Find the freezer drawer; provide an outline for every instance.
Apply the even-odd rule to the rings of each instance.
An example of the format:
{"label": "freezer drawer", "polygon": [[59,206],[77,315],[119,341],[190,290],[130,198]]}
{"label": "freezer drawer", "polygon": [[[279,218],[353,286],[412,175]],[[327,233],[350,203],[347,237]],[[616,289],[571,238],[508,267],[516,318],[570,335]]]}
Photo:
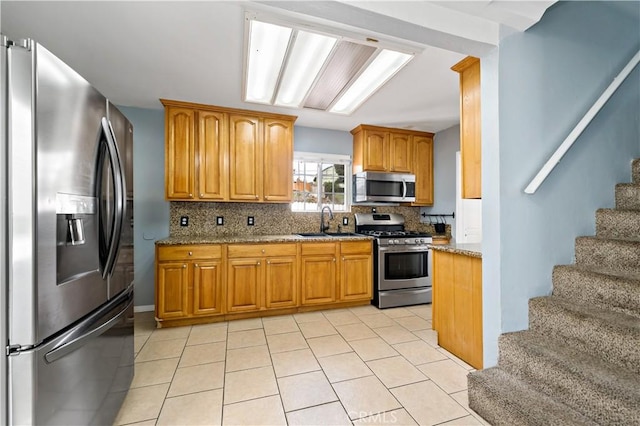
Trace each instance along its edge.
{"label": "freezer drawer", "polygon": [[32,350],[9,356],[9,373],[10,379],[9,424],[64,425],[97,425],[112,424],[125,397],[133,376],[134,365],[133,352],[133,291],[128,291],[104,306],[66,332]]}

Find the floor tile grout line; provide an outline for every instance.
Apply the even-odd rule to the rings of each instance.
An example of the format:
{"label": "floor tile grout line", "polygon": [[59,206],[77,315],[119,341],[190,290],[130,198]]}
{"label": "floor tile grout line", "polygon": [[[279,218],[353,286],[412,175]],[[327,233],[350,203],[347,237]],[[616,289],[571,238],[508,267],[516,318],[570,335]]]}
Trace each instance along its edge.
{"label": "floor tile grout line", "polygon": [[[282,396],[282,393],[280,389],[280,384],[277,377],[274,364],[273,357],[269,343],[269,341],[266,337],[266,332],[265,334],[265,339],[267,342],[267,348],[271,364],[273,375],[278,393],[277,394],[279,398],[283,414],[287,425],[289,424],[288,417],[287,419],[284,403]],[[306,338],[305,341],[306,343]]]}

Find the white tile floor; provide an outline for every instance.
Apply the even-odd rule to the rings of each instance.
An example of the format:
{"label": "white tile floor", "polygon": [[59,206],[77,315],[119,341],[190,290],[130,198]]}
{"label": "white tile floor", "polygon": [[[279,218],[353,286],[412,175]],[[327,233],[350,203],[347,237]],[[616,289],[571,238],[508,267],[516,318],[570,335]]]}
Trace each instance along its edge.
{"label": "white tile floor", "polygon": [[116,421],[116,425],[351,425],[373,425],[384,424],[407,425],[477,425],[486,423],[468,408],[466,376],[473,368],[438,346],[436,334],[431,328],[431,305],[381,310],[369,306],[157,330],[151,313],[136,314],[136,369],[133,383]]}

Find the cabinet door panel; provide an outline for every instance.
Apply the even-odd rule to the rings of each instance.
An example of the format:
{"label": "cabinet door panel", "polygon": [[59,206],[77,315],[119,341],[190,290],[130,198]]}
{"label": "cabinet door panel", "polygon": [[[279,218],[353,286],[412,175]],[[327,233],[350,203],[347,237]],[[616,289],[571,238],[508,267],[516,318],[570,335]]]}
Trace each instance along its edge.
{"label": "cabinet door panel", "polygon": [[198,114],[198,147],[197,151],[198,167],[198,195],[200,199],[223,200],[228,199],[228,136],[226,128],[225,114],[220,112],[200,111]]}
{"label": "cabinet door panel", "polygon": [[438,333],[438,344],[450,350],[455,347],[454,330],[454,316],[451,309],[454,305],[454,258],[454,254],[437,251],[434,251],[433,255],[434,263],[433,271],[434,275],[433,286],[433,295],[434,299],[433,306],[433,324],[434,328]]}
{"label": "cabinet door panel", "polygon": [[345,301],[352,300],[366,300],[371,299],[373,288],[373,280],[372,257],[369,253],[368,255],[346,255],[342,257],[341,268],[342,269],[340,284],[341,292],[340,298]]}
{"label": "cabinet door panel", "polygon": [[364,158],[364,171],[388,171],[388,164],[387,160],[389,155],[389,133],[384,131],[366,130],[364,138],[364,150],[363,154]]}
{"label": "cabinet door panel", "polygon": [[411,172],[412,168],[411,136],[406,134],[398,134],[390,133],[390,162],[389,167],[390,171],[399,172],[404,172],[408,173]]}
{"label": "cabinet door panel", "polygon": [[159,319],[164,319],[181,318],[187,316],[189,311],[188,294],[188,287],[189,277],[188,264],[181,262],[163,262],[158,264],[157,269],[157,278],[156,313]]}
{"label": "cabinet door panel", "polygon": [[301,303],[304,305],[336,302],[336,258],[333,256],[309,256],[301,258],[301,284],[302,298]]}
{"label": "cabinet door panel", "polygon": [[263,193],[265,201],[274,202],[287,202],[291,201],[293,184],[292,180],[293,144],[293,125],[291,122],[272,119],[264,119],[264,182]]}
{"label": "cabinet door panel", "polygon": [[266,260],[265,295],[265,305],[267,309],[274,308],[296,307],[298,302],[297,279],[296,257],[281,257],[279,258],[270,258]]}
{"label": "cabinet door panel", "polygon": [[230,115],[229,119],[230,147],[230,191],[229,198],[235,200],[258,201],[262,196],[262,144],[259,119],[257,117],[234,115]]}
{"label": "cabinet door panel", "polygon": [[222,286],[221,261],[208,262],[198,262],[194,264],[193,271],[193,315],[205,315],[218,314],[223,312],[221,304],[221,290]]}
{"label": "cabinet door panel", "polygon": [[433,205],[433,141],[432,137],[416,136],[413,137],[413,168],[416,179],[416,200],[413,205]]}
{"label": "cabinet door panel", "polygon": [[260,274],[262,270],[260,259],[236,259],[228,261],[227,288],[227,313],[258,310],[260,307],[260,300],[259,287],[261,280]]}
{"label": "cabinet door panel", "polygon": [[194,178],[195,174],[194,170],[195,140],[195,114],[193,110],[185,108],[168,108],[165,115],[167,136],[166,141],[165,165],[166,195],[167,199],[190,199],[194,197]]}

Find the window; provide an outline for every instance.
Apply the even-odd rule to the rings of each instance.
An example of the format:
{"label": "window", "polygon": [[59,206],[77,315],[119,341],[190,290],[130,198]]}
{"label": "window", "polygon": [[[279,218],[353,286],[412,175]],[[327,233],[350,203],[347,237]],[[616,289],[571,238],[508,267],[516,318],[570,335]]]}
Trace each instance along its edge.
{"label": "window", "polygon": [[321,210],[323,206],[328,206],[334,211],[350,211],[351,189],[351,156],[296,152],[294,156],[293,167],[293,196],[292,211],[305,211],[316,212]]}

